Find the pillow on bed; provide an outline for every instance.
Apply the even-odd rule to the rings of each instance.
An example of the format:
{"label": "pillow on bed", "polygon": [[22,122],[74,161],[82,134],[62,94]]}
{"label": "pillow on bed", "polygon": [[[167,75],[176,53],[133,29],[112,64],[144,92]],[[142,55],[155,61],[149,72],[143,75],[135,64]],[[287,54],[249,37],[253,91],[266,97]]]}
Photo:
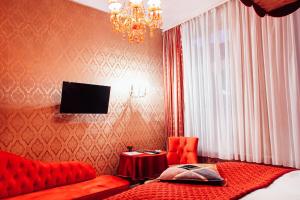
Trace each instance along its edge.
{"label": "pillow on bed", "polygon": [[164,181],[185,182],[199,183],[203,184],[220,185],[224,185],[224,180],[220,175],[215,164],[187,164],[185,165],[178,165],[170,167],[163,172],[158,179],[159,180]]}

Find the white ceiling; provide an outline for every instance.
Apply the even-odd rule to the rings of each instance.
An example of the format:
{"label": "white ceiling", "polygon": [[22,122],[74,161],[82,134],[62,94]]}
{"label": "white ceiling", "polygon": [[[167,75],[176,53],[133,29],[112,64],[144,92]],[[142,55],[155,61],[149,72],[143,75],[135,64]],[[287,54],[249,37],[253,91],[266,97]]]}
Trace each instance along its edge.
{"label": "white ceiling", "polygon": [[[163,19],[163,25],[162,29],[167,30],[188,20],[193,18],[194,17],[199,15],[204,12],[221,4],[229,0],[161,0],[162,1]],[[108,0],[72,0],[74,1],[87,6],[98,9],[103,11],[108,12]]]}

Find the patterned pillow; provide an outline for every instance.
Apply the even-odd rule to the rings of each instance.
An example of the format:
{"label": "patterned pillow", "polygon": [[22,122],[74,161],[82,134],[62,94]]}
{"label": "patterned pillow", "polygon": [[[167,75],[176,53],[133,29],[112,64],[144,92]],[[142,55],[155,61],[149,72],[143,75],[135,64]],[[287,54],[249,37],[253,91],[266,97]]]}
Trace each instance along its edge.
{"label": "patterned pillow", "polygon": [[188,164],[184,165],[180,165],[172,166],[167,169],[162,173],[158,179],[158,180],[163,181],[184,182],[188,182],[205,184],[218,185],[224,185],[225,181],[224,180],[220,175],[217,169],[215,164]]}

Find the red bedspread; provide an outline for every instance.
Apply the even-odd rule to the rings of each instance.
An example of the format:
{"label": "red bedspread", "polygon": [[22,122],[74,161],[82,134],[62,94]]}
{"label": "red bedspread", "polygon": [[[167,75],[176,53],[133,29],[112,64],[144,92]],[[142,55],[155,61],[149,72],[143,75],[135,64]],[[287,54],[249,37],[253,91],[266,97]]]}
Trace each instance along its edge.
{"label": "red bedspread", "polygon": [[112,197],[108,200],[124,200],[128,199],[141,200],[184,200],[182,199],[191,200],[219,200],[238,199],[251,192],[257,189],[265,187],[269,185],[280,176],[293,170],[293,169],[253,164],[234,162],[226,162],[217,164],[218,169],[222,177],[227,180],[227,186],[210,186],[190,184],[175,183],[157,182],[142,185]]}

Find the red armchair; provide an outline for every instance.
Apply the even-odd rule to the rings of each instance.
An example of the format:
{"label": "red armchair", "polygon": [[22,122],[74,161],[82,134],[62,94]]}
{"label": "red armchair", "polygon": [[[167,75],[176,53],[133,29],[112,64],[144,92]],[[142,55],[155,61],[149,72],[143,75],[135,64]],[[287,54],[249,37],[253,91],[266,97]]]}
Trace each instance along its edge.
{"label": "red armchair", "polygon": [[198,138],[194,137],[169,137],[168,144],[168,151],[167,155],[168,163],[169,165],[178,164],[191,164],[196,163],[198,162],[197,157]]}

